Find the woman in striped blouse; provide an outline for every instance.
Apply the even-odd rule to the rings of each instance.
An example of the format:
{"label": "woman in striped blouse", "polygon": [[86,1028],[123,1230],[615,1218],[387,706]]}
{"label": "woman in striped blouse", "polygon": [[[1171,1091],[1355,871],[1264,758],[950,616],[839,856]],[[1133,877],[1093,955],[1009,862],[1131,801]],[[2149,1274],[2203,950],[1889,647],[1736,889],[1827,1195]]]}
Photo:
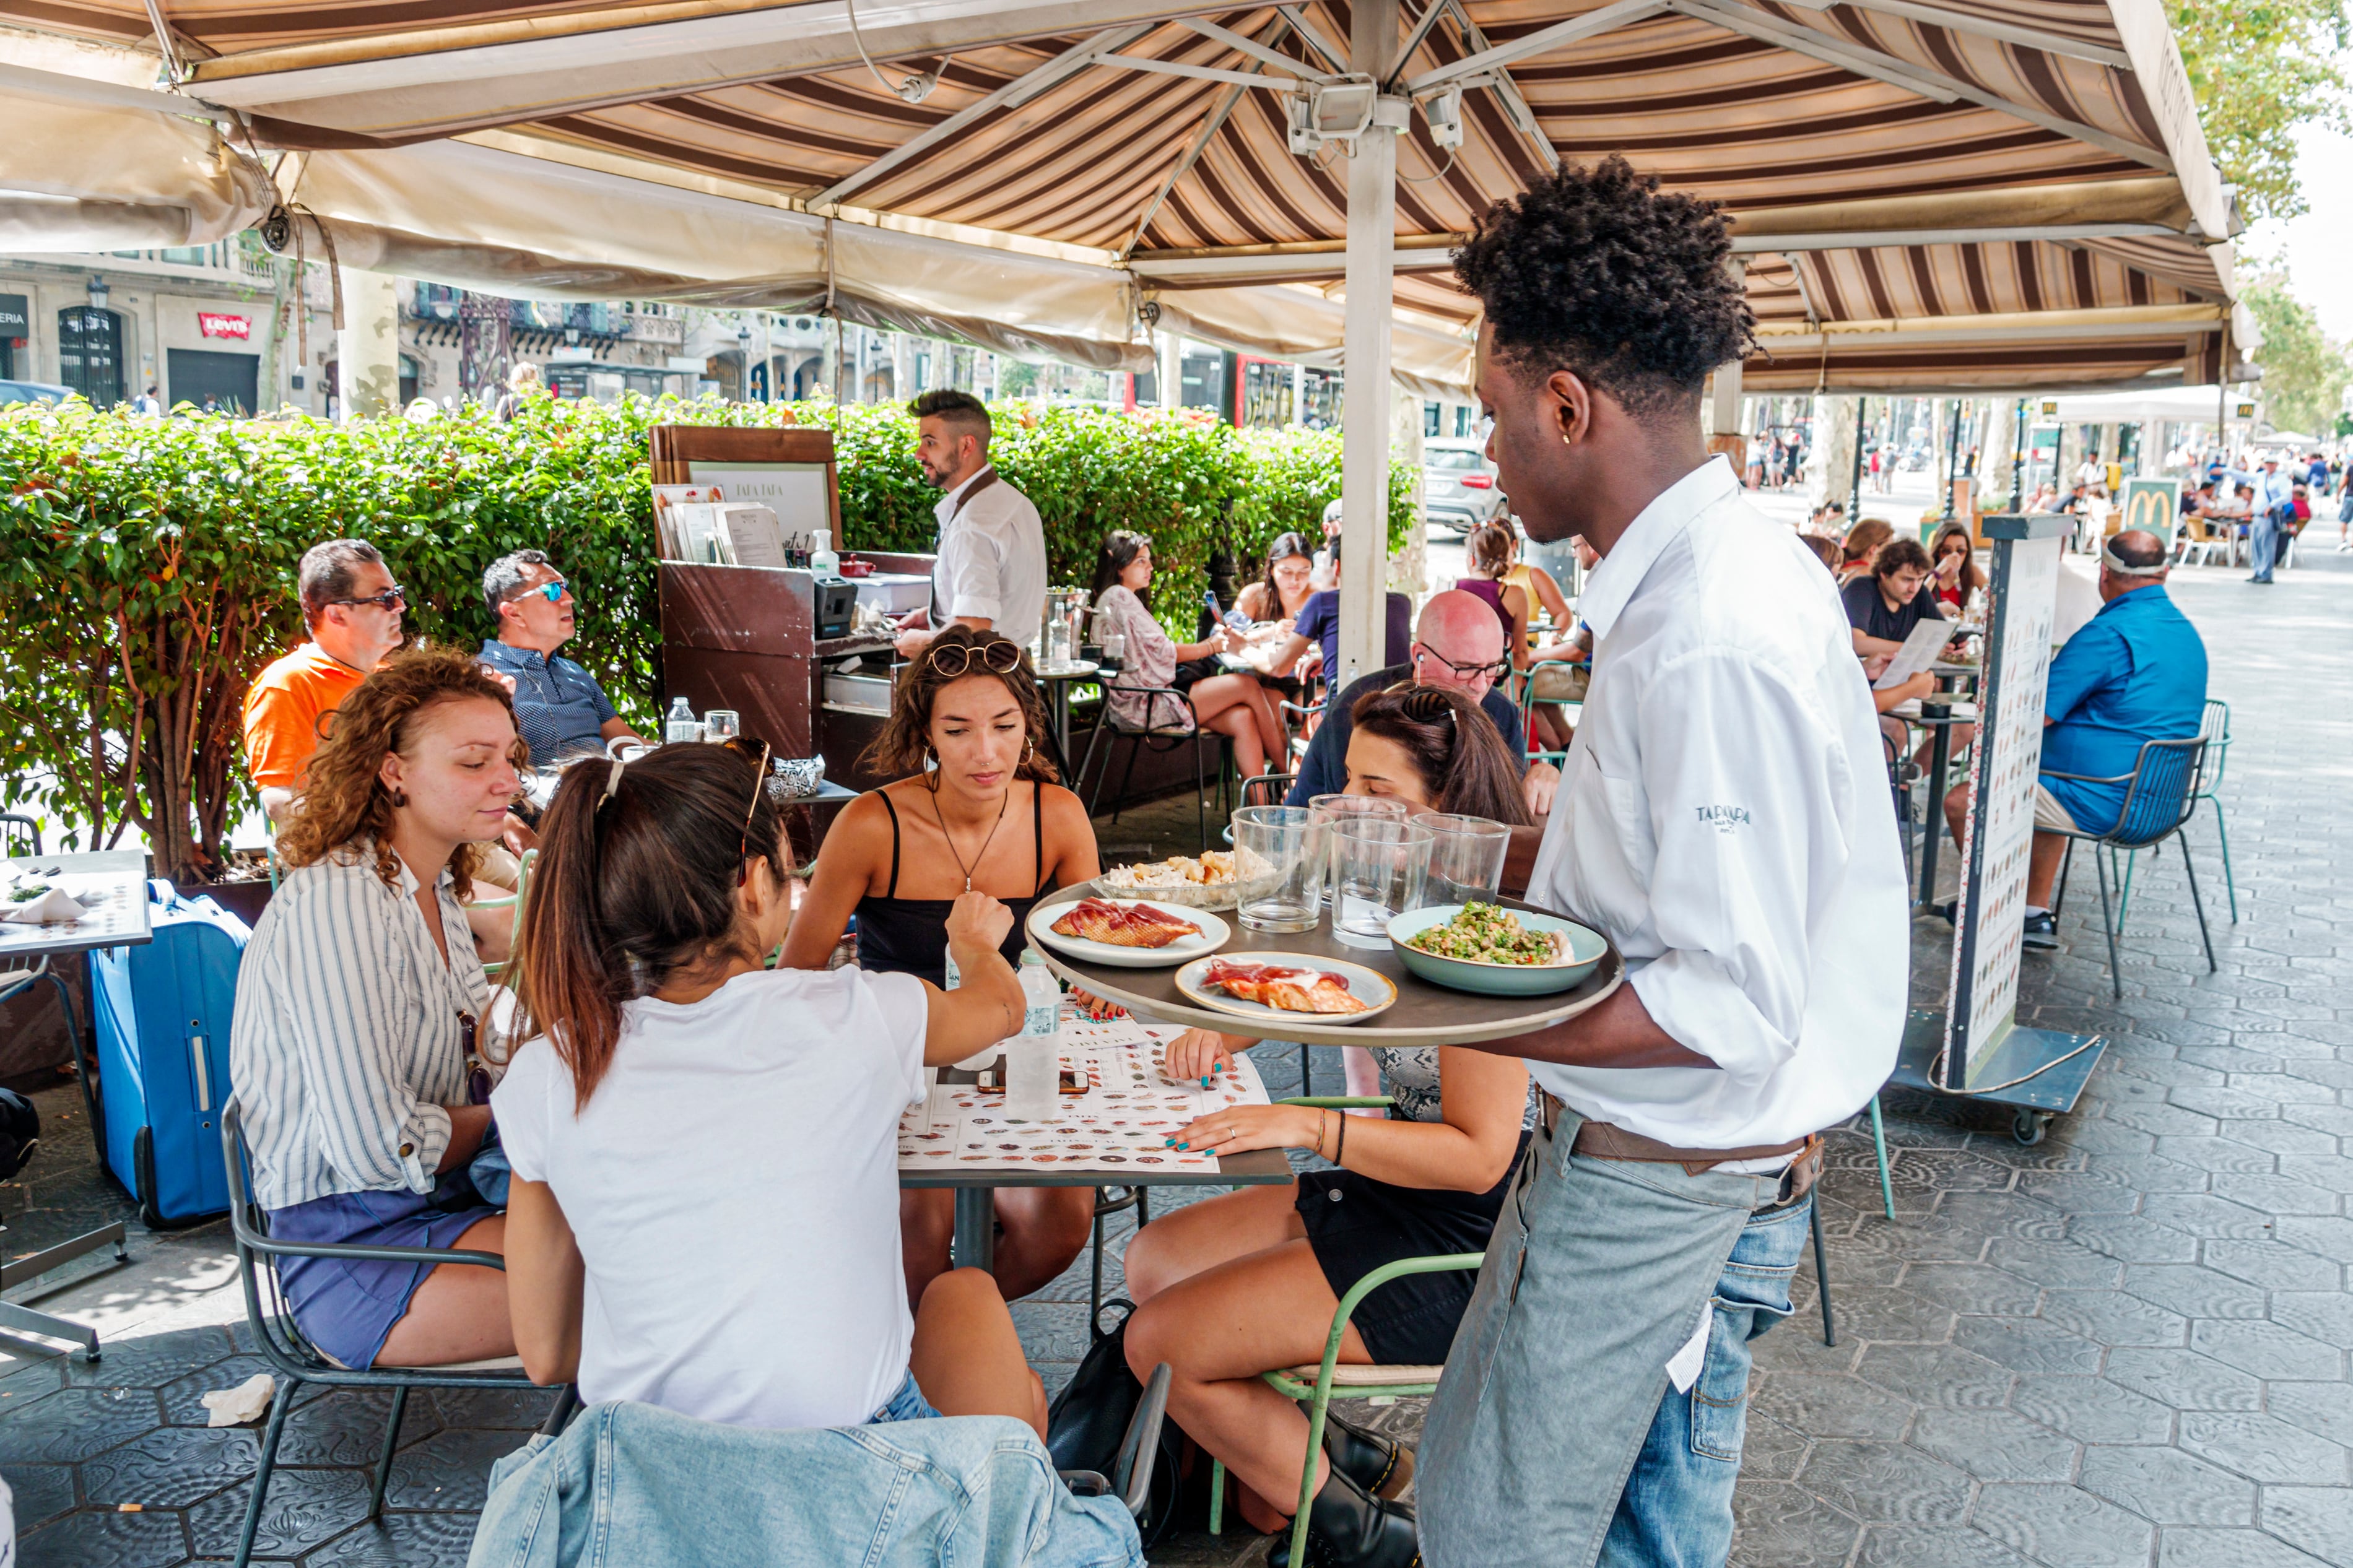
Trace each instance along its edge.
{"label": "woman in striped blouse", "polygon": [[[476,1196],[465,1173],[491,1123],[488,1104],[469,1102],[470,1052],[489,991],[462,908],[479,847],[500,836],[527,752],[516,731],[509,692],[460,650],[427,647],[394,657],[342,702],[277,847],[288,870],[244,956],[232,1034],[232,1070],[251,1148],[254,1189],[280,1240],[504,1250],[504,1217]],[[491,1268],[284,1258],[279,1270],[298,1324],[317,1346],[346,1365],[431,1365],[513,1353],[503,1275]]]}

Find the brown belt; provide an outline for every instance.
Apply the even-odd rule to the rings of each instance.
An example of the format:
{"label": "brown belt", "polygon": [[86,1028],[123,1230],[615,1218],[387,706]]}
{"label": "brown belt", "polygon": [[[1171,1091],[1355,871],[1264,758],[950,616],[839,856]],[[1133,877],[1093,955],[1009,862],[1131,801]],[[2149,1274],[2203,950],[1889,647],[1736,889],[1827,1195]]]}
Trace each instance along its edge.
{"label": "brown belt", "polygon": [[[1822,1145],[1819,1133],[1778,1145],[1718,1149],[1682,1149],[1611,1124],[1588,1120],[1579,1124],[1570,1152],[1591,1158],[1634,1162],[1677,1163],[1694,1176],[1725,1163],[1792,1155],[1778,1202],[1786,1205],[1807,1193],[1819,1178],[1822,1161]],[[1548,1092],[1540,1091],[1544,1127],[1553,1131],[1567,1108]]]}

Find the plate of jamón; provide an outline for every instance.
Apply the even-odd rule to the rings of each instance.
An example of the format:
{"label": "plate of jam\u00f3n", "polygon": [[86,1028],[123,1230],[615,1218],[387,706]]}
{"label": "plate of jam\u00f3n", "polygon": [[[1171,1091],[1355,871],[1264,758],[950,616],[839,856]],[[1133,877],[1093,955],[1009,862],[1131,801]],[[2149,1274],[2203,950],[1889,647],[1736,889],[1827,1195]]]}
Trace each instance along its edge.
{"label": "plate of jam\u00f3n", "polygon": [[1177,990],[1196,1005],[1277,1026],[1283,1021],[1310,1018],[1319,1025],[1356,1024],[1388,1010],[1398,999],[1396,985],[1375,969],[1340,960],[1277,952],[1255,952],[1206,957],[1187,964],[1174,978]]}
{"label": "plate of jam\u00f3n", "polygon": [[1089,963],[1124,967],[1155,967],[1184,963],[1215,952],[1231,937],[1230,928],[1217,915],[1198,908],[1155,900],[1089,896],[1074,900],[1040,904],[1032,910],[1027,922],[1029,938],[1068,956]]}

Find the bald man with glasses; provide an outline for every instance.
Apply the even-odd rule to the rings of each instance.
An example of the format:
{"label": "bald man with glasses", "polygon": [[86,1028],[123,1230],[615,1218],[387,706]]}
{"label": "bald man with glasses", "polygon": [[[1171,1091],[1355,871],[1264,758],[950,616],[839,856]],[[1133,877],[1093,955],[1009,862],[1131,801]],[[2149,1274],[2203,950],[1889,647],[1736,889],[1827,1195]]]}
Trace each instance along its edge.
{"label": "bald man with glasses", "polygon": [[1302,805],[1315,795],[1344,791],[1346,782],[1345,763],[1355,704],[1363,697],[1402,682],[1456,689],[1477,700],[1497,729],[1513,758],[1523,764],[1523,791],[1532,814],[1541,818],[1549,812],[1559,774],[1550,763],[1525,764],[1525,731],[1519,709],[1493,687],[1509,668],[1503,626],[1486,602],[1458,589],[1435,594],[1423,607],[1407,661],[1366,675],[1336,695],[1303,756],[1286,803]]}

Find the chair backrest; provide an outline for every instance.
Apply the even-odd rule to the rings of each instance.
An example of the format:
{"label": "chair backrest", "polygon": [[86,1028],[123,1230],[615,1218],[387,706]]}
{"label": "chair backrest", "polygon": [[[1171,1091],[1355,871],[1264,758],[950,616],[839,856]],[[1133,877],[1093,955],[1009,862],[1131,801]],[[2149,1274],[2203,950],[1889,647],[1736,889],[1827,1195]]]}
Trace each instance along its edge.
{"label": "chair backrest", "polygon": [[2202,736],[2172,740],[2155,740],[2143,742],[2116,825],[2108,836],[2109,841],[2129,847],[2151,843],[2178,829],[2190,809],[2207,742]]}
{"label": "chair backrest", "polygon": [[0,844],[14,837],[14,829],[21,828],[31,840],[31,854],[37,858],[45,854],[37,822],[34,818],[15,813],[0,813]]}
{"label": "chair backrest", "polygon": [[[1240,804],[1245,806],[1255,805],[1280,805],[1296,778],[1296,773],[1270,773],[1253,776],[1244,781],[1241,788]],[[1259,798],[1253,798],[1253,789],[1262,792]]]}
{"label": "chair backrest", "polygon": [[2227,763],[2227,753],[2231,740],[2229,705],[2224,700],[2210,698],[2205,703],[2200,737],[2207,743],[2199,782],[2194,793],[2201,795],[2210,794],[2221,784]]}

